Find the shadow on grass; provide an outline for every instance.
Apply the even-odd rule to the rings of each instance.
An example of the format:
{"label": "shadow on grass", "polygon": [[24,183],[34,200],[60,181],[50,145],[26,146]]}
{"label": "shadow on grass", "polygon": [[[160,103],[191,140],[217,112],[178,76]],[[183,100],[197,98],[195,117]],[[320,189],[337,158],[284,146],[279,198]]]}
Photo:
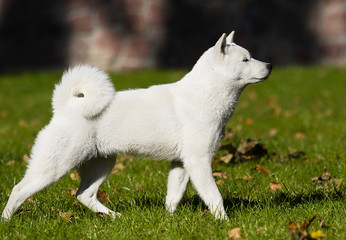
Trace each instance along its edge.
{"label": "shadow on grass", "polygon": [[315,192],[294,194],[290,193],[285,193],[269,194],[267,197],[256,200],[252,200],[248,199],[229,196],[224,199],[224,205],[228,212],[233,212],[238,211],[244,209],[260,209],[276,207],[282,207],[293,208],[299,205],[309,204],[324,201],[341,201],[343,197],[342,192],[336,191],[329,193],[322,191],[313,191]]}
{"label": "shadow on grass", "polygon": [[[299,205],[309,204],[324,201],[341,201],[345,197],[341,191],[326,192],[317,190],[313,192],[297,194],[293,193],[274,193],[269,194],[264,198],[253,200],[229,195],[224,198],[224,205],[228,213],[239,211],[246,209],[259,209],[280,207],[293,208]],[[129,202],[123,203],[117,206],[119,211],[135,207],[142,208],[164,207],[164,197],[139,196]],[[181,207],[188,208],[194,211],[198,211],[199,209],[206,210],[207,207],[196,193],[195,194],[191,196],[184,196],[178,208]]]}

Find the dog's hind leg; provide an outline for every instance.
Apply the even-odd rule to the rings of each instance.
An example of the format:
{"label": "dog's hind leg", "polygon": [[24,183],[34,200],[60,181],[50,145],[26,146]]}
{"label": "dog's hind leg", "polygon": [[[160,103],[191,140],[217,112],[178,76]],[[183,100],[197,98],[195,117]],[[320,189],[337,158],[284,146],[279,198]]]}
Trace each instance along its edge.
{"label": "dog's hind leg", "polygon": [[77,199],[84,205],[90,209],[94,212],[104,213],[113,217],[120,216],[120,213],[116,213],[105,206],[97,200],[97,193],[100,186],[108,176],[112,169],[115,163],[115,157],[111,157],[107,158],[95,158],[87,161],[80,166],[78,170],[81,178],[81,182],[78,190],[76,194]]}
{"label": "dog's hind leg", "polygon": [[188,172],[184,169],[182,162],[177,161],[173,161],[171,164],[170,170],[168,178],[167,191],[166,201],[165,205],[167,210],[172,213],[176,210],[177,206],[181,200],[186,190],[187,185],[189,180],[189,176]]}
{"label": "dog's hind leg", "polygon": [[[74,167],[73,165],[65,164],[61,164],[57,167],[58,164],[54,161],[39,161],[42,159],[34,158],[29,165],[26,172],[24,177],[13,189],[10,196],[6,206],[2,214],[2,218],[9,220],[21,204],[27,199],[31,196],[49,186],[57,181]],[[54,166],[51,165],[54,164]]]}

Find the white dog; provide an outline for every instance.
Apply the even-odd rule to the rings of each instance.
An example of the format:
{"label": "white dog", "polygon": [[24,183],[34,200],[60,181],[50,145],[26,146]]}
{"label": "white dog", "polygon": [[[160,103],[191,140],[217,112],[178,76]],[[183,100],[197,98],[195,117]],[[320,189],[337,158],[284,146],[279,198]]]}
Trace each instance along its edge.
{"label": "white dog", "polygon": [[190,179],[200,196],[217,219],[227,219],[221,195],[213,178],[211,164],[213,157],[224,134],[224,129],[236,106],[237,101],[243,89],[249,84],[263,81],[268,78],[273,65],[253,59],[248,51],[237,45],[233,41],[234,31],[227,38],[224,33],[216,44],[203,54],[189,73],[179,81],[171,84],[153,86],[147,89],[140,89],[116,92],[106,74],[97,68],[86,66],[77,66],[65,72],[60,83],[55,86],[52,103],[54,115],[50,122],[38,135],[33,147],[29,163],[24,177],[13,189],[7,204],[2,214],[3,218],[10,219],[20,205],[29,197],[57,181],[72,169],[77,168],[81,177],[81,183],[76,195],[78,200],[93,211],[108,214],[114,216],[119,215],[100,203],[97,199],[98,188],[107,177],[115,164],[115,155],[119,153],[141,155],[164,159],[172,161],[168,179],[166,205],[167,211],[174,212],[184,193]]}

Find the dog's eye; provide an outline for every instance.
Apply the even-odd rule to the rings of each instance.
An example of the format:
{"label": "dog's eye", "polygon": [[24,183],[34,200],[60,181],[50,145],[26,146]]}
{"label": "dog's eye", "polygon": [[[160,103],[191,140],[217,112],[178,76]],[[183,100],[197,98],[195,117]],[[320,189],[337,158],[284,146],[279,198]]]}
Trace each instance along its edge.
{"label": "dog's eye", "polygon": [[243,62],[248,62],[249,60],[249,59],[245,57],[243,60]]}

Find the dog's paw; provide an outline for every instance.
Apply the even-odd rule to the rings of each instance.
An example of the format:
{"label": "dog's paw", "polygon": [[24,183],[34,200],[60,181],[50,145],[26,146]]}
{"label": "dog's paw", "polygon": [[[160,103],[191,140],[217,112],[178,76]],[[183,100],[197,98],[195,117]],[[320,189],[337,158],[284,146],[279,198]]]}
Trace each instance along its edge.
{"label": "dog's paw", "polygon": [[121,217],[121,213],[112,211],[109,211],[109,216],[114,219],[117,217],[120,218]]}

